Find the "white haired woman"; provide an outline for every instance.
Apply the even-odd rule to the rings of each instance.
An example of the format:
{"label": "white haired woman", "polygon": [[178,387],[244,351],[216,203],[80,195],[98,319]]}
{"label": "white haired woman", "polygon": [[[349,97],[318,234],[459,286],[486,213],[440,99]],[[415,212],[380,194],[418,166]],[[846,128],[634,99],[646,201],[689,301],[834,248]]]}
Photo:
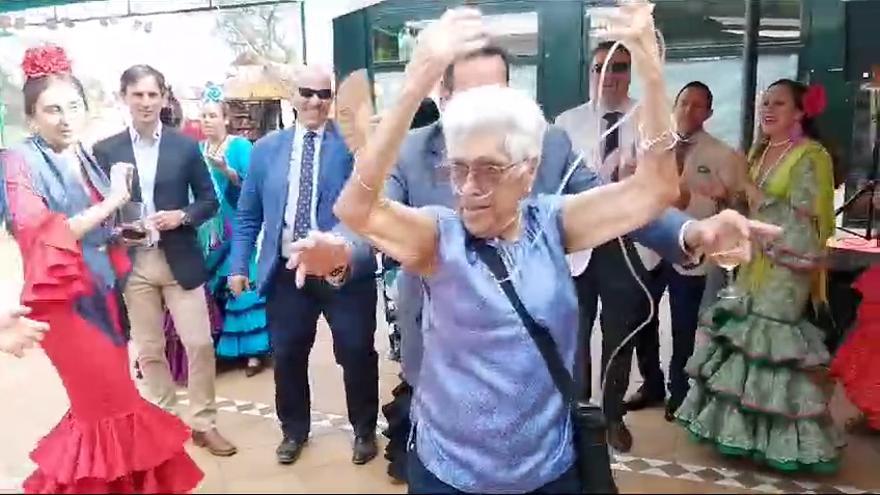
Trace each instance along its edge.
{"label": "white haired woman", "polygon": [[649,6],[629,6],[632,28],[617,30],[636,60],[645,92],[644,133],[658,145],[648,152],[633,178],[580,194],[529,199],[547,124],[539,107],[529,96],[510,88],[485,87],[463,92],[450,101],[442,118],[452,184],[458,196],[458,211],[440,207],[412,208],[381,198],[381,189],[415,112],[453,58],[486,44],[480,13],[467,9],[450,11],[424,32],[408,66],[404,86],[394,109],[385,115],[365,148],[358,153],[355,171],[336,203],[335,212],[341,221],[411,271],[424,277],[426,300],[423,326],[425,354],[413,407],[414,433],[408,464],[410,493],[507,493],[530,492],[565,493],[580,492],[568,405],[555,387],[540,354],[493,274],[476,252],[490,246],[499,254],[528,313],[550,331],[569,373],[573,366],[577,341],[577,303],[565,255],[613,239],[649,222],[675,201],[678,194],[678,171],[671,151],[657,151],[671,146],[668,105]]}

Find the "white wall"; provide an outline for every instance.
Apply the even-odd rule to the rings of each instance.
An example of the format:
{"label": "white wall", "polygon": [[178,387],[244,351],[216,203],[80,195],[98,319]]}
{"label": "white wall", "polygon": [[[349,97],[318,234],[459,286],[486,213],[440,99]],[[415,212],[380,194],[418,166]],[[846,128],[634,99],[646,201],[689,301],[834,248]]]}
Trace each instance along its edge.
{"label": "white wall", "polygon": [[333,18],[378,3],[382,0],[305,0],[307,63],[316,64],[332,67],[333,63]]}

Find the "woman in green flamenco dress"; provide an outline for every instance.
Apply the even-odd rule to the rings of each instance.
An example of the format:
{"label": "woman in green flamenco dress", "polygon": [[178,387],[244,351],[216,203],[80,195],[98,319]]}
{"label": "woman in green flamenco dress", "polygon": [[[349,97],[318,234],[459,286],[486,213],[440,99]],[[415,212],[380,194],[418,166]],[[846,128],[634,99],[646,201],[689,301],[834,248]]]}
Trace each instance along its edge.
{"label": "woman in green flamenco dress", "polygon": [[824,381],[830,357],[821,330],[805,320],[810,304],[820,304],[825,298],[825,274],[822,268],[826,243],[834,228],[832,160],[815,133],[813,119],[824,109],[825,97],[821,87],[807,87],[792,80],[780,80],[770,86],[764,95],[760,110],[762,138],[750,154],[750,173],[756,189],[752,218],[782,226],[783,234],[770,245],[756,249],[751,261],[740,269],[734,288],[740,289],[741,297],[723,298],[703,312],[701,328],[711,339],[688,361],[687,370],[694,382],[676,417],[695,438],[713,444],[721,454],[750,458],[782,471],[835,472],[842,440],[831,421],[828,408],[830,392]]}

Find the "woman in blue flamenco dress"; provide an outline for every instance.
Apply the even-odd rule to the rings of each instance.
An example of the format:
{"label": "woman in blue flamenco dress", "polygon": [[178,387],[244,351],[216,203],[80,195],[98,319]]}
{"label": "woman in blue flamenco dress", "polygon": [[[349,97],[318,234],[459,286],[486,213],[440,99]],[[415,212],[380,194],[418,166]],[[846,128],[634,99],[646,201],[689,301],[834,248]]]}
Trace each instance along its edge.
{"label": "woman in blue flamenco dress", "polygon": [[[201,145],[221,205],[215,217],[200,228],[199,236],[211,275],[208,288],[212,297],[220,309],[222,322],[217,347],[217,356],[223,360],[247,358],[246,374],[251,377],[264,368],[270,349],[269,333],[266,324],[265,301],[254,288],[247,290],[236,297],[228,291],[226,281],[229,271],[228,255],[240,189],[248,170],[252,146],[246,138],[238,136],[230,136],[227,132],[228,109],[221,90],[216,86],[208,86],[204,92],[201,115],[203,132],[206,138]],[[256,278],[256,256],[250,261],[251,280]]]}

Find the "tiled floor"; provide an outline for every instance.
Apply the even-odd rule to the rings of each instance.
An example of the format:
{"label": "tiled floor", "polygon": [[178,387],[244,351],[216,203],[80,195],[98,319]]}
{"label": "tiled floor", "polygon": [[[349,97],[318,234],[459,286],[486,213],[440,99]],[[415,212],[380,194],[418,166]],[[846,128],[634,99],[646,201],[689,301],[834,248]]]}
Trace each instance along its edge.
{"label": "tiled floor", "polygon": [[[204,493],[404,493],[405,486],[392,484],[385,473],[386,462],[380,458],[365,466],[353,466],[350,461],[351,433],[347,430],[341,374],[333,359],[328,330],[322,327],[311,361],[311,378],[313,394],[313,435],[297,464],[282,467],[275,462],[274,450],[279,437],[273,410],[273,379],[270,371],[248,379],[240,370],[223,373],[217,382],[221,405],[219,427],[241,450],[232,458],[216,458],[190,446],[190,451],[207,476],[197,491]],[[841,471],[836,476],[791,479],[746,463],[723,459],[710,449],[693,444],[679,427],[666,424],[659,409],[630,414],[627,419],[636,440],[632,455],[616,457],[615,474],[621,493],[860,493],[880,489],[880,437],[849,437]],[[66,399],[58,377],[43,353],[36,351],[20,360],[0,355],[0,396],[6,404],[0,411],[3,447],[0,451],[0,492],[14,492],[32,468],[26,455],[38,439],[58,420],[66,406]],[[14,250],[0,241],[0,304],[15,299],[19,282]],[[383,403],[396,383],[397,365],[382,359],[380,370]],[[838,395],[833,404],[840,422],[853,411]],[[384,327],[376,337],[380,347],[385,348]],[[669,360],[665,345],[662,354]],[[668,342],[668,324],[664,336]],[[664,311],[663,322],[669,321]]]}

